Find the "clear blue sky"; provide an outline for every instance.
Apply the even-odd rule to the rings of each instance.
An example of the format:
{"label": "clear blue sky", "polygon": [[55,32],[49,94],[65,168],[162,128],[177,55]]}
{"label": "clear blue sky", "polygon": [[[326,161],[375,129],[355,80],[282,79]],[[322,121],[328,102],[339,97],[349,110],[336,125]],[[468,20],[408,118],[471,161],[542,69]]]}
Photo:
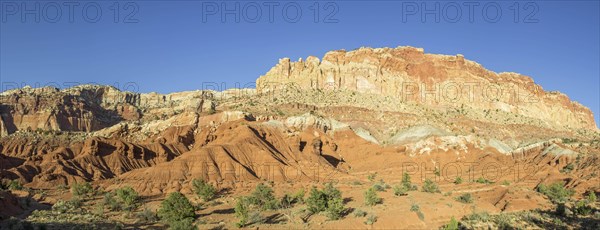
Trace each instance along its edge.
{"label": "clear blue sky", "polygon": [[[269,7],[260,1],[261,15],[256,18],[256,6],[246,1],[227,1],[225,6],[231,9],[240,3],[240,22],[236,23],[234,14],[226,15],[226,22],[221,21],[222,4],[217,2],[218,12],[212,15],[205,12],[215,9],[215,3],[197,1],[132,1],[135,5],[120,4],[118,23],[113,23],[115,14],[112,1],[95,1],[83,11],[85,1],[73,7],[73,23],[69,18],[69,6],[59,2],[55,5],[39,0],[39,12],[35,11],[35,1],[26,1],[26,7],[34,13],[24,14],[21,3],[2,0],[0,11],[0,78],[3,90],[18,85],[68,85],[72,82],[105,84],[122,86],[129,82],[136,82],[139,92],[170,92],[203,88],[203,82],[224,82],[226,88],[235,87],[234,83],[249,84],[266,72],[282,57],[289,57],[293,60],[311,55],[320,57],[329,50],[342,49],[351,50],[362,46],[379,47],[393,47],[407,45],[425,48],[428,53],[461,54],[495,72],[510,71],[529,75],[546,90],[559,90],[592,109],[596,115],[596,121],[600,124],[600,66],[600,6],[598,1],[564,1],[538,2],[528,5],[524,1],[518,2],[519,15],[515,24],[515,1],[498,1],[502,13],[497,22],[489,22],[496,18],[494,5],[489,5],[483,18],[485,1],[473,8],[473,23],[469,19],[469,7],[460,2],[461,17],[455,22],[457,7],[444,1],[417,4],[417,14],[406,13],[415,9],[413,2],[373,1],[337,1],[332,6],[320,1],[318,23],[314,23],[314,1],[298,1],[302,14],[296,23],[287,22],[296,17],[293,5],[287,5],[287,17],[282,17],[285,1],[274,7],[273,22],[269,21]],[[425,15],[425,22],[420,17],[424,6],[432,10],[436,3],[440,3],[440,23],[435,22],[435,14]],[[103,13],[96,23],[85,21],[96,19],[94,6],[99,6]],[[138,23],[123,23],[125,17],[137,9],[133,17]],[[334,13],[328,23],[323,22],[329,13]],[[61,10],[61,17],[56,19],[57,5]],[[40,23],[35,23],[36,16],[40,16]]]}

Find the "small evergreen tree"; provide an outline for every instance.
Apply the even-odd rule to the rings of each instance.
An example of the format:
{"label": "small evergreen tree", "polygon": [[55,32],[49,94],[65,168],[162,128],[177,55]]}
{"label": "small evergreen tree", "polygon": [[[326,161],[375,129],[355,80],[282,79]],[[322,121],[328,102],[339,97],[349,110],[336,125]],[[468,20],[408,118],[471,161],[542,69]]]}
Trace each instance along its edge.
{"label": "small evergreen tree", "polygon": [[196,194],[206,202],[211,200],[215,198],[217,191],[215,187],[201,179],[193,179],[192,184],[193,188]]}
{"label": "small evergreen tree", "polygon": [[169,194],[167,198],[161,202],[161,205],[158,211],[158,215],[160,219],[164,221],[171,226],[172,225],[178,225],[177,221],[178,222],[189,222],[190,219],[192,223],[195,216],[195,211],[194,207],[190,202],[184,195],[179,192],[174,192]]}

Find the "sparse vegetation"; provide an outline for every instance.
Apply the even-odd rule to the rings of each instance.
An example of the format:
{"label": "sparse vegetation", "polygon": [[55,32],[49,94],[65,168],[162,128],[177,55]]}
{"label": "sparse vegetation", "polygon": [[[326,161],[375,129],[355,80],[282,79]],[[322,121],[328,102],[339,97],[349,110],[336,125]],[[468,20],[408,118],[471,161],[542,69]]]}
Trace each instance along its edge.
{"label": "sparse vegetation", "polygon": [[405,187],[401,185],[397,185],[393,187],[393,191],[395,196],[404,196],[408,194],[407,191],[408,193],[408,188]]}
{"label": "sparse vegetation", "polygon": [[372,173],[367,176],[367,178],[370,182],[374,182],[377,175],[376,171],[375,173]]}
{"label": "sparse vegetation", "polygon": [[382,199],[379,197],[378,197],[376,189],[374,187],[370,187],[364,194],[365,202],[366,205],[370,206],[374,206],[377,204],[381,203]]}
{"label": "sparse vegetation", "polygon": [[439,193],[442,191],[440,191],[438,186],[436,183],[429,179],[426,179],[423,185],[422,190],[423,192],[434,193]]}
{"label": "sparse vegetation", "polygon": [[537,189],[537,191],[547,196],[552,202],[557,203],[563,203],[567,201],[570,197],[574,195],[574,190],[564,188],[564,183],[557,182],[552,184],[548,186],[549,185],[540,184]]}
{"label": "sparse vegetation", "polygon": [[353,213],[355,217],[365,217],[367,214],[368,213],[364,211],[359,209],[356,209]]}
{"label": "sparse vegetation", "polygon": [[194,179],[192,182],[192,186],[194,190],[195,193],[206,202],[207,202],[215,198],[217,191],[215,187],[201,179]]}
{"label": "sparse vegetation", "polygon": [[372,225],[376,222],[377,222],[378,217],[376,215],[370,214],[372,215],[369,215],[364,223],[368,225]]}
{"label": "sparse vegetation", "polygon": [[87,197],[93,194],[93,189],[92,185],[88,182],[83,182],[85,183],[76,183],[71,186],[71,191],[74,196],[83,197]]}
{"label": "sparse vegetation", "polygon": [[252,193],[248,198],[250,203],[257,206],[258,207],[262,210],[273,210],[278,208],[279,203],[276,199],[274,195],[274,192],[272,188],[262,183],[261,183],[257,185],[255,189]]}
{"label": "sparse vegetation", "polygon": [[463,179],[460,177],[456,177],[454,181],[454,184],[458,184],[456,185],[461,184],[463,183]]}
{"label": "sparse vegetation", "polygon": [[116,194],[119,201],[123,206],[124,209],[130,211],[136,208],[137,208],[138,204],[140,198],[139,195],[133,188],[129,187],[125,187],[116,190]]}
{"label": "sparse vegetation", "polygon": [[469,203],[473,203],[473,199],[471,194],[470,193],[466,193],[456,198],[456,200],[462,203],[469,204]]}
{"label": "sparse vegetation", "polygon": [[492,184],[493,182],[489,180],[482,177],[480,177],[474,182],[482,184]]}
{"label": "sparse vegetation", "polygon": [[456,220],[454,216],[453,216],[450,221],[443,229],[446,230],[458,230],[459,228],[459,224],[457,220]]}
{"label": "sparse vegetation", "polygon": [[328,217],[331,219],[339,219],[345,209],[342,197],[341,192],[330,183],[328,183],[323,190],[318,190],[317,188],[313,187],[306,201],[308,209],[311,213],[315,213],[326,212]]}
{"label": "sparse vegetation", "polygon": [[591,190],[590,192],[589,190],[587,197],[585,198],[589,201],[587,202],[594,203],[595,203],[597,199],[595,192],[596,191]]}
{"label": "sparse vegetation", "polygon": [[168,224],[171,227],[175,229],[179,229],[179,227],[185,226],[188,224],[187,226],[192,226],[191,223],[193,222],[195,215],[195,211],[194,207],[188,199],[184,195],[179,192],[174,192],[169,194],[167,198],[161,202],[161,206],[157,213],[161,220]]}
{"label": "sparse vegetation", "polygon": [[564,168],[563,167],[560,171],[563,173],[569,173],[575,169],[575,165],[572,163],[567,164]]}

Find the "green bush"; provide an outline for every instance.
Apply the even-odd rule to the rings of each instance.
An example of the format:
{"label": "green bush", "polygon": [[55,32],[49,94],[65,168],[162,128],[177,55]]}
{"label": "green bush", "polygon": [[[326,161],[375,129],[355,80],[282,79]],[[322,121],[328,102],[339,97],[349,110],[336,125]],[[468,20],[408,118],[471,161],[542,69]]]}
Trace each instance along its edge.
{"label": "green bush", "polygon": [[125,210],[130,210],[130,211],[136,208],[137,208],[140,197],[138,193],[132,188],[128,186],[126,187],[117,189],[116,192],[117,198],[119,199],[120,203],[122,203]]}
{"label": "green bush", "polygon": [[368,225],[372,225],[376,222],[377,222],[378,217],[376,215],[370,214],[372,215],[369,215],[364,223]]}
{"label": "green bush", "polygon": [[71,186],[71,191],[74,196],[89,196],[93,194],[93,190],[92,186],[89,182],[86,182],[82,183],[76,183]]}
{"label": "green bush", "polygon": [[447,230],[458,230],[459,228],[459,224],[457,220],[456,220],[454,216],[453,216],[450,221],[450,223],[449,223],[442,229]]}
{"label": "green bush", "polygon": [[108,205],[109,209],[113,211],[119,211],[121,210],[121,206],[117,200],[116,201],[114,193],[105,193],[103,199],[104,204],[107,205]]}
{"label": "green bush", "polygon": [[382,180],[380,180],[380,181],[374,184],[373,187],[376,191],[384,191],[390,188],[391,187]]}
{"label": "green bush", "polygon": [[591,203],[595,203],[597,199],[595,192],[593,190],[588,192],[589,193],[587,197],[585,198]]}
{"label": "green bush", "polygon": [[482,177],[479,177],[475,182],[482,184],[492,184],[493,182],[486,179]]}
{"label": "green bush", "polygon": [[409,191],[413,191],[417,190],[416,185],[413,185],[411,181],[411,178],[409,174],[405,172],[402,179],[401,185]]}
{"label": "green bush", "polygon": [[365,217],[367,214],[368,213],[364,211],[359,209],[356,209],[353,213],[355,217]]}
{"label": "green bush", "polygon": [[305,194],[304,189],[301,189],[296,192],[297,193],[291,194],[284,194],[284,195],[281,200],[280,205],[283,208],[289,208],[293,206],[298,203],[303,203],[304,201],[304,196]]}
{"label": "green bush", "polygon": [[373,206],[381,202],[382,200],[379,196],[378,198],[377,192],[375,188],[371,187],[364,193],[365,200],[365,204],[369,206]]}
{"label": "green bush", "polygon": [[566,173],[568,173],[575,169],[575,165],[572,163],[570,163],[566,165],[561,171],[561,172]]}
{"label": "green bush", "polygon": [[158,217],[165,222],[170,225],[176,225],[180,223],[176,223],[188,219],[193,220],[195,216],[195,211],[194,207],[190,202],[184,195],[179,192],[174,192],[169,194],[167,198],[161,202],[160,210],[159,208],[158,213]]}
{"label": "green bush", "polygon": [[248,223],[248,217],[249,203],[250,203],[247,198],[248,197],[240,197],[239,199],[238,197],[236,204],[234,208],[235,214],[236,216],[239,220],[236,224],[237,227],[242,228],[240,227],[245,227]]}
{"label": "green bush", "polygon": [[418,212],[420,211],[420,207],[419,205],[415,203],[416,204],[412,204],[411,207],[410,211],[414,212]]}
{"label": "green bush", "polygon": [[539,185],[537,189],[539,193],[541,193],[547,196],[552,202],[557,203],[562,203],[567,201],[570,197],[574,195],[575,191],[571,189],[567,189],[564,187],[564,183],[556,182],[558,183],[554,183],[549,186],[542,184]]}
{"label": "green bush", "polygon": [[262,209],[263,210],[273,210],[278,208],[278,203],[274,195],[274,193],[273,189],[261,183],[262,184],[258,184],[254,191],[252,193],[249,198],[249,202],[252,204],[256,205]]}
{"label": "green bush", "polygon": [[215,187],[201,179],[194,179],[192,182],[192,186],[196,194],[206,202],[211,200],[215,198],[217,191]]}
{"label": "green bush", "polygon": [[341,192],[330,183],[328,183],[322,191],[314,187],[312,188],[308,198],[306,199],[306,203],[308,207],[308,211],[315,214],[322,212],[327,212],[327,216],[333,219],[340,218],[342,214],[345,209],[343,201]]}
{"label": "green bush", "polygon": [[194,230],[198,229],[193,223],[193,219],[191,218],[188,218],[180,220],[170,223],[169,224],[169,230]]}
{"label": "green bush", "polygon": [[11,180],[8,184],[8,186],[7,186],[9,190],[22,190],[23,188],[22,183],[21,185],[20,181],[16,180]]}
{"label": "green bush", "polygon": [[409,188],[407,188],[403,186],[399,185],[397,185],[393,187],[393,191],[395,196],[404,196],[408,194],[407,191],[408,193]]}
{"label": "green bush", "polygon": [[573,209],[573,213],[576,215],[581,216],[587,216],[592,214],[593,208],[587,204],[584,200],[579,200],[579,201],[575,203],[575,205]]}
{"label": "green bush", "polygon": [[136,216],[138,219],[144,222],[154,222],[158,221],[157,215],[151,210],[147,208],[144,208],[144,210],[137,213]]}
{"label": "green bush", "polygon": [[326,215],[330,220],[337,220],[341,218],[343,213],[345,210],[343,199],[339,198],[335,199],[333,199],[329,200],[327,204]]}
{"label": "green bush", "polygon": [[375,179],[377,175],[377,173],[371,173],[373,174],[369,174],[367,177],[367,178],[370,182],[374,182]]}
{"label": "green bush", "polygon": [[423,185],[422,190],[423,192],[434,193],[439,193],[440,191],[438,185],[434,182],[429,179],[426,179]]}
{"label": "green bush", "polygon": [[456,177],[455,182],[454,180],[454,184],[458,184],[456,185],[463,183],[463,179],[460,177]]}
{"label": "green bush", "polygon": [[472,203],[473,203],[473,199],[471,194],[470,193],[466,193],[456,198],[456,200],[462,203],[467,203],[465,204]]}

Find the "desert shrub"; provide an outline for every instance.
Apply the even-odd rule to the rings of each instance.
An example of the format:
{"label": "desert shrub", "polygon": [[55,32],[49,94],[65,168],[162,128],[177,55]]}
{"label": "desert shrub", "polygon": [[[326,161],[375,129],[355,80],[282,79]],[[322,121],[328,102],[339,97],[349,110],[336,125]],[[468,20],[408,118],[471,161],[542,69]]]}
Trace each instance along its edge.
{"label": "desert shrub", "polygon": [[253,205],[250,197],[239,197],[234,207],[235,215],[239,220],[236,224],[237,227],[242,228],[255,223],[262,223],[264,219],[261,215],[259,211],[251,211]]}
{"label": "desert shrub", "polygon": [[345,209],[343,201],[340,196],[340,198],[335,198],[328,201],[326,211],[326,216],[331,220],[337,220],[341,218]]}
{"label": "desert shrub", "polygon": [[157,217],[156,213],[151,210],[147,208],[143,208],[145,209],[141,211],[136,214],[136,217],[140,220],[144,222],[154,222],[158,221],[158,217]]}
{"label": "desert shrub", "polygon": [[463,219],[472,221],[481,222],[488,222],[490,219],[490,217],[489,213],[485,212],[475,212],[467,216],[463,217]]}
{"label": "desert shrub", "polygon": [[281,207],[283,208],[287,208],[291,207],[295,204],[304,202],[304,196],[305,194],[304,189],[301,189],[296,192],[297,193],[291,194],[292,195],[286,193],[282,198],[280,204]]}
{"label": "desert shrub", "polygon": [[589,201],[587,202],[594,203],[595,203],[597,199],[595,192],[593,190],[588,192],[589,193],[587,197],[585,198]]}
{"label": "desert shrub", "polygon": [[378,217],[376,215],[370,214],[372,215],[369,215],[364,223],[368,225],[372,225],[376,222],[377,222]]}
{"label": "desert shrub", "polygon": [[274,195],[274,193],[273,189],[261,183],[257,185],[255,189],[252,193],[249,198],[249,202],[252,204],[256,205],[261,208],[259,209],[266,210],[273,210],[278,208],[278,203]]}
{"label": "desert shrub", "polygon": [[186,219],[193,221],[195,215],[195,211],[194,207],[190,202],[184,195],[179,192],[174,192],[169,194],[167,198],[161,202],[161,206],[157,213],[161,220],[162,220],[171,226],[171,225],[175,225],[180,226],[178,222],[187,221]]}
{"label": "desert shrub", "polygon": [[83,197],[87,196],[92,195],[94,191],[93,190],[92,186],[89,182],[85,182],[83,183],[74,183],[71,187],[71,191],[74,196],[79,196]]}
{"label": "desert shrub", "polygon": [[375,179],[377,175],[377,173],[372,173],[368,175],[367,178],[370,182],[374,182]]}
{"label": "desert shrub", "polygon": [[573,208],[573,213],[576,215],[587,216],[592,214],[593,208],[586,203],[586,201],[582,200],[578,200],[580,201],[576,202],[574,207]]}
{"label": "desert shrub", "polygon": [[194,179],[192,182],[192,186],[195,193],[206,202],[211,200],[215,198],[217,191],[215,187],[201,179]]}
{"label": "desert shrub", "polygon": [[458,230],[459,228],[459,224],[457,220],[456,220],[454,216],[453,216],[450,221],[443,229],[446,230]]}
{"label": "desert shrub", "polygon": [[480,177],[474,182],[482,184],[491,184],[494,182],[487,180],[489,179],[482,178],[484,177]]}
{"label": "desert shrub", "polygon": [[554,183],[549,186],[542,184],[539,185],[537,189],[538,192],[543,194],[547,196],[552,202],[557,203],[562,203],[567,201],[570,197],[574,195],[574,190],[570,189],[566,189],[564,186],[564,183],[556,182],[558,183]]}
{"label": "desert shrub", "polygon": [[23,188],[22,183],[21,185],[20,181],[16,180],[11,180],[8,184],[7,188],[10,190],[22,190]]}
{"label": "desert shrub", "polygon": [[470,193],[466,193],[456,198],[456,200],[462,203],[473,203],[473,199],[471,194]]}
{"label": "desert shrub", "polygon": [[128,186],[126,187],[117,189],[116,191],[117,199],[118,197],[120,203],[124,205],[123,206],[125,210],[131,210],[135,209],[138,205],[140,198],[139,194],[132,188]]}
{"label": "desert shrub", "polygon": [[105,205],[107,205],[109,209],[113,211],[117,211],[121,210],[121,206],[117,200],[116,201],[114,193],[105,193],[103,197],[103,201]]}
{"label": "desert shrub", "polygon": [[498,229],[515,229],[513,226],[513,221],[510,216],[504,213],[502,213],[497,216],[496,217],[495,222],[498,226]]}
{"label": "desert shrub", "polygon": [[567,164],[563,169],[559,170],[564,173],[568,173],[575,169],[575,165],[572,163]]}
{"label": "desert shrub", "polygon": [[566,211],[567,211],[566,205],[563,203],[558,203],[556,207],[556,213],[557,215],[565,217],[567,215]]}
{"label": "desert shrub", "polygon": [[510,184],[510,182],[506,180],[505,179],[502,183],[502,185],[509,186]]}
{"label": "desert shrub", "polygon": [[249,206],[250,202],[248,201],[247,197],[241,197],[237,199],[237,201],[235,207],[234,206],[235,215],[239,220],[236,224],[237,227],[245,227],[248,223],[248,215]]}
{"label": "desert shrub", "polygon": [[416,212],[420,211],[420,207],[419,205],[415,203],[416,204],[412,204],[411,207],[410,211],[415,212]]}
{"label": "desert shrub", "polygon": [[312,188],[308,198],[306,199],[306,203],[308,207],[308,211],[312,213],[327,212],[327,216],[334,219],[336,218],[340,218],[344,210],[345,210],[342,197],[341,192],[330,183],[328,183],[322,191],[314,187]]}
{"label": "desert shrub", "polygon": [[383,200],[379,197],[378,197],[376,189],[374,187],[370,187],[364,194],[365,200],[365,204],[369,206],[373,206],[381,202]]}
{"label": "desert shrub", "polygon": [[77,209],[73,203],[69,201],[58,200],[54,205],[53,205],[51,209],[56,212],[61,213],[61,214],[71,212]]}
{"label": "desert shrub", "polygon": [[429,179],[426,179],[423,185],[422,190],[423,192],[434,193],[439,193],[440,191],[438,185],[434,182]]}
{"label": "desert shrub", "polygon": [[403,175],[402,181],[401,184],[402,186],[408,189],[408,191],[413,191],[417,190],[416,185],[413,185],[411,181],[411,178],[409,174],[405,172]]}
{"label": "desert shrub", "polygon": [[373,187],[376,191],[384,191],[390,188],[391,187],[382,180],[380,180],[380,181],[374,184]]}
{"label": "desert shrub", "polygon": [[193,223],[193,219],[191,218],[187,218],[180,220],[170,223],[169,224],[169,230],[196,230],[197,228]]}
{"label": "desert shrub", "polygon": [[454,181],[454,184],[459,184],[463,183],[463,179],[460,177],[456,177]]}
{"label": "desert shrub", "polygon": [[404,196],[408,194],[409,193],[407,193],[410,188],[407,188],[401,185],[397,185],[393,187],[393,191],[395,196]]}
{"label": "desert shrub", "polygon": [[355,217],[365,217],[367,214],[368,213],[364,211],[359,209],[356,209],[353,213]]}

